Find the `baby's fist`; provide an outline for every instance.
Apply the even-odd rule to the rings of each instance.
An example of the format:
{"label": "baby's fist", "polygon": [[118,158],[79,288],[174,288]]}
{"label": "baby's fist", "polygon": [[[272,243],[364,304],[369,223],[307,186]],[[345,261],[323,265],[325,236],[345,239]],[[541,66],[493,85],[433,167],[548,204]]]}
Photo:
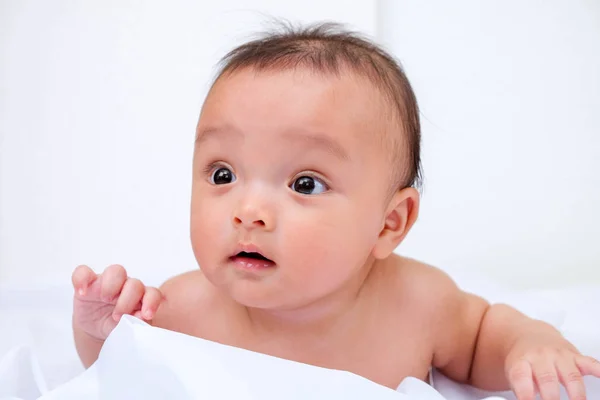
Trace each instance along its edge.
{"label": "baby's fist", "polygon": [[113,265],[109,267],[101,274],[94,273],[89,267],[83,265],[76,268],[72,276],[72,281],[74,289],[73,319],[74,325],[92,337],[103,341],[116,326],[122,315],[126,314],[135,316],[141,319],[149,321],[153,318],[162,300],[162,295],[157,288],[147,287],[139,280],[128,277],[124,268],[119,265]]}
{"label": "baby's fist", "polygon": [[566,388],[570,400],[586,400],[586,392],[582,376],[589,375],[600,377],[600,363],[593,358],[581,355],[567,342],[557,342],[550,346],[515,346],[507,360],[506,369],[506,375],[518,400],[534,400],[537,392],[543,400],[560,400],[560,383]]}

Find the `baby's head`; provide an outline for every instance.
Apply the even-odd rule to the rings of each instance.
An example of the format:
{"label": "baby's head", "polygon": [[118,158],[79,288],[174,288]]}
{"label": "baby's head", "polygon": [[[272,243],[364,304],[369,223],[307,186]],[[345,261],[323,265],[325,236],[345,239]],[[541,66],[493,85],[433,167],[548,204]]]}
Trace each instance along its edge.
{"label": "baby's head", "polygon": [[387,258],[409,231],[418,213],[420,166],[420,130],[417,104],[409,83],[398,64],[377,46],[334,25],[325,24],[302,29],[287,28],[236,48],[223,59],[223,65],[207,97],[198,122],[194,161],[191,215],[191,238],[196,259],[209,280],[226,291],[240,303],[253,307],[280,309],[298,307],[357,289],[378,260]]}

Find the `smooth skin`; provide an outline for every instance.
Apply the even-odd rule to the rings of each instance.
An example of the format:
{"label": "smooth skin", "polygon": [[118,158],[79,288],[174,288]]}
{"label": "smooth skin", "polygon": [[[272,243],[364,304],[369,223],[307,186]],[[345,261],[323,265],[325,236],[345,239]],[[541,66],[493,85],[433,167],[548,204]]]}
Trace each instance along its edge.
{"label": "smooth skin", "polygon": [[[206,100],[198,124],[194,158],[190,225],[192,247],[200,269],[170,279],[157,290],[129,277],[122,266],[112,266],[99,275],[82,265],[72,274],[75,291],[73,325],[77,349],[86,367],[96,361],[103,342],[123,314],[135,315],[159,327],[250,350],[323,367],[347,370],[394,389],[408,375],[426,380],[431,366],[457,381],[494,391],[513,389],[520,400],[533,400],[537,391],[544,400],[559,400],[559,384],[565,385],[571,400],[585,400],[584,375],[600,376],[600,363],[581,353],[552,326],[530,318],[503,304],[490,305],[483,298],[464,292],[440,269],[393,254],[417,219],[420,194],[411,187],[389,193],[393,166],[385,137],[399,132],[389,113],[387,101],[370,82],[347,71],[331,76],[300,70],[258,72],[246,68],[218,80]],[[253,246],[274,263],[270,269],[244,270],[230,259],[245,246]],[[312,179],[314,190],[305,193],[297,189],[298,179]]]}
{"label": "smooth skin", "polygon": [[[448,340],[440,348],[446,347],[465,331],[455,331],[454,335],[445,328],[435,328],[435,322],[445,322],[441,314],[481,315],[485,323],[482,332],[510,329],[504,325],[526,323],[520,328],[512,327],[513,331],[530,330],[516,340],[507,338],[508,348],[503,375],[506,379],[498,379],[498,363],[493,359],[502,358],[502,352],[481,341],[475,350],[476,356],[468,354],[482,371],[495,369],[495,374],[468,375],[466,363],[453,365],[446,360],[439,359],[434,363],[448,376],[460,382],[474,385],[489,390],[505,390],[511,387],[519,400],[534,400],[536,393],[540,393],[543,399],[559,399],[559,384],[566,386],[570,400],[585,399],[585,389],[581,377],[587,375],[600,376],[600,364],[595,359],[582,355],[549,326],[529,319],[509,307],[500,305],[490,307],[481,299],[458,291],[441,272],[413,260],[392,256],[394,263],[417,274],[428,268],[430,274],[441,276],[438,289],[450,291],[449,297],[455,297],[454,305],[430,302],[425,308],[439,308],[439,315],[433,314],[426,326],[437,334],[445,334]],[[72,275],[75,290],[74,311],[74,329],[78,353],[87,368],[95,361],[106,338],[124,314],[135,316],[153,325],[270,354],[326,367],[339,368],[321,360],[299,358],[300,354],[276,351],[258,347],[255,340],[242,340],[238,337],[226,338],[222,331],[222,318],[205,314],[207,324],[214,323],[215,329],[206,329],[210,326],[197,327],[190,317],[198,312],[197,304],[201,304],[200,310],[210,314],[211,301],[220,301],[219,296],[211,292],[209,284],[199,271],[192,271],[169,280],[161,288],[145,287],[136,279],[128,278],[123,267],[119,265],[109,266],[101,275],[95,275],[88,266],[79,266]],[[369,378],[394,389],[403,377],[384,378],[383,373],[372,372]],[[425,380],[427,375],[427,368],[412,366],[406,376],[419,376]],[[190,298],[185,292],[207,286],[206,296],[195,295]],[[462,296],[464,310],[452,309],[460,302]],[[240,325],[248,333],[250,321]],[[415,309],[415,315],[422,311],[424,306]],[[500,340],[490,334],[488,340]],[[420,293],[421,297],[428,298],[427,293]],[[431,276],[420,279],[430,280]]]}

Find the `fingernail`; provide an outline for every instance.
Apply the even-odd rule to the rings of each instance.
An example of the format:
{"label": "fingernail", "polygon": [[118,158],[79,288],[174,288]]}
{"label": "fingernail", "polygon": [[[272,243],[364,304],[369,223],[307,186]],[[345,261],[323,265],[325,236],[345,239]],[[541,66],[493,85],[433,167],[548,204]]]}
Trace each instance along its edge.
{"label": "fingernail", "polygon": [[85,290],[84,288],[80,288],[78,291],[78,293],[80,296],[84,296],[85,294]]}
{"label": "fingernail", "polygon": [[148,320],[152,318],[153,315],[152,310],[148,309],[146,309],[143,313],[144,318]]}

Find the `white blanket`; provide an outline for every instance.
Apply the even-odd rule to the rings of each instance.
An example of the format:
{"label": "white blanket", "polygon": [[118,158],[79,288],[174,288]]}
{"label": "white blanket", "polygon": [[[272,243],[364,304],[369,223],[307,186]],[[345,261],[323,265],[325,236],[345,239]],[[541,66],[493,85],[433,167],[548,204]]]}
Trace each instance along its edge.
{"label": "white blanket", "polygon": [[[435,389],[415,379],[407,378],[396,391],[387,389],[352,374],[304,365],[214,343],[148,326],[131,317],[125,318],[108,340],[97,363],[85,372],[77,358],[70,329],[71,292],[69,288],[10,289],[0,287],[0,320],[3,326],[0,330],[0,399],[44,399],[193,398],[202,397],[236,399],[257,398],[313,398],[320,397],[421,399],[426,400],[478,400],[493,395],[451,381],[434,371],[433,380]],[[532,292],[511,292],[485,282],[459,281],[465,289],[480,294],[492,301],[507,302],[534,317],[547,321],[557,327],[585,353],[600,359],[600,323],[597,308],[600,303],[600,288],[594,287]],[[600,380],[586,377],[589,399],[600,398]],[[510,393],[495,394],[509,400],[515,399]]]}
{"label": "white blanket", "polygon": [[445,400],[438,392],[423,382],[413,378],[406,378],[396,391],[379,385],[357,375],[346,372],[321,368],[256,353],[153,327],[133,317],[125,316],[107,340],[96,363],[86,371],[74,379],[52,391],[42,394],[46,386],[39,368],[26,349],[10,353],[3,372],[8,379],[3,385],[13,385],[13,399],[18,395],[37,396],[42,400],[75,400],[79,399],[98,400],[102,399],[123,400],[136,398],[148,400],[171,399],[187,400],[198,399],[248,400],[252,399],[277,400],[283,397],[291,400],[310,399],[348,399]]}

